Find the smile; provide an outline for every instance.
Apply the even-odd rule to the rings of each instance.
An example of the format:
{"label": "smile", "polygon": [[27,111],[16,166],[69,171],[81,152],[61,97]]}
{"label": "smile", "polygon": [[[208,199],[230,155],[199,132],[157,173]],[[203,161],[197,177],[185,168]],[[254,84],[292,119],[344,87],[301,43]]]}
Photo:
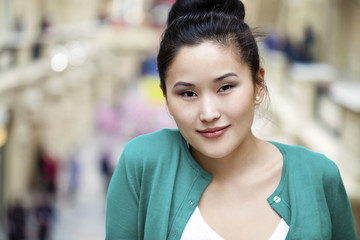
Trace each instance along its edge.
{"label": "smile", "polygon": [[229,124],[228,126],[224,127],[208,128],[209,129],[199,130],[196,132],[200,133],[203,137],[208,138],[217,138],[223,135],[227,130],[230,126]]}

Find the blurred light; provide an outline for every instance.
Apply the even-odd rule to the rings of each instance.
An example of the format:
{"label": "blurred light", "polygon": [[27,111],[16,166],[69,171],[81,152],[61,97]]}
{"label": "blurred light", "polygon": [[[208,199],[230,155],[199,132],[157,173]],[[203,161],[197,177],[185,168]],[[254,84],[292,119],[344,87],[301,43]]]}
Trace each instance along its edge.
{"label": "blurred light", "polygon": [[66,48],[62,46],[57,46],[53,51],[52,57],[51,60],[51,66],[52,70],[56,72],[60,72],[64,71],[67,67],[69,63],[68,54],[68,52]]}
{"label": "blurred light", "polygon": [[78,41],[70,43],[67,46],[69,50],[69,61],[70,65],[75,66],[75,67],[80,66],[85,63],[87,57],[87,53],[84,44]]}

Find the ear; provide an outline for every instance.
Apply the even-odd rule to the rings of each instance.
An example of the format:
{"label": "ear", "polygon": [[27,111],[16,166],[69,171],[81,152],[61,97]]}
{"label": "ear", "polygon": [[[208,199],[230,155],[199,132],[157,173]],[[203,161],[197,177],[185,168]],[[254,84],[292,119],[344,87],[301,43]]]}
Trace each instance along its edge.
{"label": "ear", "polygon": [[265,72],[264,68],[261,67],[258,72],[256,77],[255,94],[255,105],[259,105],[263,100],[265,95]]}

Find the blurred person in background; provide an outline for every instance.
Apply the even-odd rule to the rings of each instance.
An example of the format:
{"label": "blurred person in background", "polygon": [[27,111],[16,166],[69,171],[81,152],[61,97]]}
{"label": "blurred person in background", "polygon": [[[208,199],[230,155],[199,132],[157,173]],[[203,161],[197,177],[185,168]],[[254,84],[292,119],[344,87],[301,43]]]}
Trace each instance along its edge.
{"label": "blurred person in background", "polygon": [[43,156],[44,158],[42,172],[44,179],[45,188],[48,194],[52,196],[53,197],[55,197],[57,190],[57,183],[58,167],[58,163],[56,159],[48,153]]}
{"label": "blurred person in background", "polygon": [[313,152],[305,148],[271,141],[265,141],[256,137],[251,130],[256,106],[261,104],[266,95],[265,70],[260,66],[258,49],[253,33],[244,21],[245,9],[240,0],[177,0],[168,14],[167,27],[163,35],[157,60],[161,86],[169,111],[178,126],[178,130],[165,129],[154,133],[136,137],[125,146],[109,186],[106,210],[106,239],[253,239],[332,239],[357,240],[351,206],[338,169],[335,163],[322,154]]}
{"label": "blurred person in background", "polygon": [[6,229],[8,234],[8,239],[11,240],[26,240],[27,238],[26,231],[27,233],[27,211],[22,200],[21,199],[17,199],[13,204],[13,205],[8,208],[6,225]]}
{"label": "blurred person in background", "polygon": [[44,192],[43,192],[41,193],[40,193],[36,203],[34,207],[35,217],[37,225],[37,231],[38,239],[41,240],[46,240],[50,239],[52,227],[55,216],[55,209],[51,200],[48,193]]}
{"label": "blurred person in background", "polygon": [[81,168],[78,158],[78,153],[79,152],[75,151],[70,155],[69,160],[67,166],[67,170],[69,178],[68,177],[69,182],[68,187],[68,195],[71,200],[74,200],[78,191],[79,185],[80,172]]}
{"label": "blurred person in background", "polygon": [[312,62],[314,59],[313,54],[314,56],[314,48],[315,40],[316,40],[312,29],[311,26],[307,26],[304,31],[303,46],[303,61],[308,62]]}
{"label": "blurred person in background", "polygon": [[35,187],[40,189],[41,191],[45,191],[51,195],[52,197],[56,197],[57,187],[57,180],[59,168],[57,159],[41,147],[39,147],[36,155],[37,161],[37,173],[35,177],[36,178],[35,183]]}
{"label": "blurred person in background", "polygon": [[113,168],[111,163],[111,159],[110,152],[105,150],[103,150],[100,156],[99,161],[99,168],[104,181],[105,190],[107,191],[108,186],[113,172]]}

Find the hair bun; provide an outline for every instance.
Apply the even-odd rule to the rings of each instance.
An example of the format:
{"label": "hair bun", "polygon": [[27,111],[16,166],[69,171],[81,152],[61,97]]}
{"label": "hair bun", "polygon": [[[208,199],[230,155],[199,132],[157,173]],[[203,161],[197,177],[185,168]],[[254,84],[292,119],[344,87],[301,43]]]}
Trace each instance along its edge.
{"label": "hair bun", "polygon": [[173,5],[169,13],[167,24],[169,25],[176,19],[182,16],[186,16],[187,15],[196,13],[196,14],[209,12],[213,11],[218,12],[222,12],[236,17],[244,21],[245,13],[245,8],[243,4],[240,0],[177,0]]}

